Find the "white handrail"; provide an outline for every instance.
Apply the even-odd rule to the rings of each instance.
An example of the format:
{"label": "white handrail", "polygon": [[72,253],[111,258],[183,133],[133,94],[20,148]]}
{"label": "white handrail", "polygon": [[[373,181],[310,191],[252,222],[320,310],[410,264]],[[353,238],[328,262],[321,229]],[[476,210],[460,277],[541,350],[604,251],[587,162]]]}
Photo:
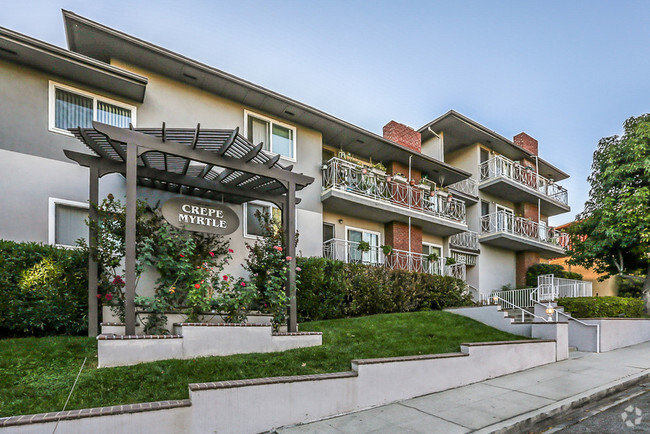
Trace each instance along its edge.
{"label": "white handrail", "polygon": [[[520,307],[513,304],[508,301],[496,296],[497,300],[495,304],[501,304],[498,300],[500,300],[502,302],[511,306],[515,309],[519,309],[522,313],[522,323],[524,320],[524,316],[525,314],[529,314],[534,317],[540,319],[545,322],[549,322],[547,319],[537,315]],[[493,295],[493,301],[494,299],[495,295],[494,297]]]}
{"label": "white handrail", "polygon": [[471,231],[467,231],[456,234],[449,237],[449,241],[450,245],[458,247],[470,249],[475,250],[479,250],[479,236],[477,232]]}
{"label": "white handrail", "polygon": [[[599,324],[589,324],[575,318],[569,314],[559,310],[555,309],[554,312],[556,315],[556,323],[558,319],[558,315],[562,315],[569,319],[577,322],[584,326],[591,327],[596,327],[596,353],[600,353],[600,328]],[[546,307],[543,303],[537,301],[535,303],[541,306]]]}
{"label": "white handrail", "polygon": [[334,157],[322,166],[322,188],[326,190],[331,188],[352,193],[413,210],[444,219],[462,223],[466,223],[466,213],[465,202],[455,198],[451,195],[436,190],[434,183],[432,190],[430,185],[412,186],[406,183],[396,181],[390,176],[371,168],[364,167],[358,164]]}
{"label": "white handrail", "polygon": [[467,194],[471,196],[478,197],[478,183],[475,179],[471,178],[467,178],[467,179],[448,185],[448,188],[455,190],[461,193]]}

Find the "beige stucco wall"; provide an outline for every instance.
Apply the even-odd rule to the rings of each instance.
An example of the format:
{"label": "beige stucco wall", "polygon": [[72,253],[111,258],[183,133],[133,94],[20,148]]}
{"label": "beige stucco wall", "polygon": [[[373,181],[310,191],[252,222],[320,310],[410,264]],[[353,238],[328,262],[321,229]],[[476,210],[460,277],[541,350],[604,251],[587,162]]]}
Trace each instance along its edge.
{"label": "beige stucco wall", "polygon": [[447,153],[445,156],[445,162],[451,165],[459,168],[472,174],[472,177],[477,180],[479,179],[479,164],[480,162],[479,145],[480,144],[476,143],[469,146],[464,147],[453,152]]}
{"label": "beige stucco wall", "polygon": [[[334,224],[335,228],[335,238],[345,240],[346,238],[346,229],[348,227],[367,230],[380,233],[380,244],[384,244],[384,224],[349,216],[342,214],[323,210],[323,223],[327,223]],[[342,223],[338,222],[342,219]]]}

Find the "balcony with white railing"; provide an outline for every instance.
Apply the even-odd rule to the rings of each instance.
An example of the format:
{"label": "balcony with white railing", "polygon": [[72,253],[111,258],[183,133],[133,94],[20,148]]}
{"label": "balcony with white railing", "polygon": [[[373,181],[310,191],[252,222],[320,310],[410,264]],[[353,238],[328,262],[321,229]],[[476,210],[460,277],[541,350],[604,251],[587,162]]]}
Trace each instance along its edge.
{"label": "balcony with white railing", "polygon": [[502,156],[496,156],[480,164],[479,168],[480,178],[479,189],[514,202],[527,202],[536,203],[540,198],[541,213],[545,215],[550,216],[566,212],[570,210],[568,203],[568,194],[567,190],[554,182],[538,174],[534,168],[521,165]]}
{"label": "balcony with white railing", "polygon": [[477,251],[480,249],[479,244],[479,237],[478,233],[471,231],[466,231],[461,233],[455,234],[449,237],[449,243],[451,248],[459,248],[464,250],[468,250]]}
{"label": "balcony with white railing", "polygon": [[411,217],[412,223],[421,227],[428,233],[447,236],[467,230],[465,202],[454,197],[452,193],[442,191],[432,183],[412,185],[398,176],[390,176],[381,171],[338,158],[332,158],[322,166],[322,191],[321,199],[327,210],[386,223],[393,220],[406,221]]}
{"label": "balcony with white railing", "polygon": [[481,234],[479,239],[482,244],[488,244],[516,251],[538,251],[542,257],[549,258],[557,257],[564,254],[564,246],[568,246],[568,235],[565,233],[523,217],[518,217],[503,210],[481,217]]}
{"label": "balcony with white railing", "polygon": [[347,263],[360,263],[369,265],[384,266],[390,268],[439,275],[452,276],[465,281],[466,277],[465,264],[461,263],[446,265],[446,258],[440,258],[433,260],[424,254],[394,249],[387,255],[380,246],[369,246],[367,250],[359,250],[360,243],[341,239],[331,239],[323,243],[323,257],[343,261]]}
{"label": "balcony with white railing", "polygon": [[478,183],[475,179],[471,178],[466,179],[449,185],[448,188],[455,191],[463,194],[472,198],[474,203],[478,201]]}

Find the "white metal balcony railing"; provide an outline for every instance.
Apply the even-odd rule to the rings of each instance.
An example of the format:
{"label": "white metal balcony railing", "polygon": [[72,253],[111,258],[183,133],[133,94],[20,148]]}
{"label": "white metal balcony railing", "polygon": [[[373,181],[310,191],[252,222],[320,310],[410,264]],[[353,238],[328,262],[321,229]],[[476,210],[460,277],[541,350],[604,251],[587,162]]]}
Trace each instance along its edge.
{"label": "white metal balcony railing", "polygon": [[478,183],[475,179],[471,178],[466,179],[449,185],[448,188],[471,196],[478,197]]}
{"label": "white metal balcony railing", "polygon": [[450,236],[449,242],[452,247],[456,247],[469,249],[474,250],[479,250],[479,238],[478,233],[471,231],[467,231]]}
{"label": "white metal balcony railing", "polygon": [[534,169],[523,166],[502,156],[496,156],[480,164],[480,180],[482,181],[498,177],[505,177],[525,186],[535,190],[565,205],[568,205],[568,191],[564,188],[550,180],[536,173]]}
{"label": "white metal balcony railing", "polygon": [[562,248],[568,246],[569,240],[568,234],[554,229],[547,226],[522,217],[518,217],[504,211],[498,211],[481,217],[481,233],[486,234],[497,233],[501,232],[510,234]]}
{"label": "white metal balcony railing", "polygon": [[396,181],[391,177],[372,169],[338,158],[333,158],[323,165],[322,174],[322,185],[324,190],[331,188],[349,192],[383,202],[388,202],[397,206],[417,211],[436,217],[466,224],[466,211],[464,202],[442,192],[436,190],[435,185],[428,191],[426,187],[412,186],[406,183]]}
{"label": "white metal balcony railing", "polygon": [[463,263],[467,266],[476,266],[478,254],[471,254],[450,250],[450,256],[458,263]]}
{"label": "white metal balcony railing", "polygon": [[390,255],[385,255],[380,246],[370,246],[369,251],[361,251],[358,249],[359,243],[340,239],[331,239],[323,242],[323,257],[334,259],[341,260],[347,263],[361,263],[370,265],[385,266],[391,269],[399,269],[430,274],[450,276],[466,281],[466,270],[464,262],[450,265],[445,265],[445,258],[440,258],[434,261],[430,261],[425,254],[393,249]]}

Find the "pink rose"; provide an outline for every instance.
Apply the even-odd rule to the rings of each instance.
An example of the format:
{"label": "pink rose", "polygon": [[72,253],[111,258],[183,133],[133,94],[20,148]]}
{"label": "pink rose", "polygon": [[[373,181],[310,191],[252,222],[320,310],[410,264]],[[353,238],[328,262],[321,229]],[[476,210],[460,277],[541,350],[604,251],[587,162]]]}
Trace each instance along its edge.
{"label": "pink rose", "polygon": [[212,256],[210,257],[214,257],[215,256],[214,252],[209,251],[211,252],[208,253]]}
{"label": "pink rose", "polygon": [[229,248],[228,251],[230,253],[234,253],[234,250]]}
{"label": "pink rose", "polygon": [[296,271],[299,272],[301,271],[301,268],[300,267],[296,267]]}
{"label": "pink rose", "polygon": [[246,286],[246,283],[245,282],[241,282],[241,286],[244,287]]}
{"label": "pink rose", "polygon": [[286,259],[286,261],[291,261],[292,259],[292,257],[291,256],[287,256]]}
{"label": "pink rose", "polygon": [[107,293],[105,297],[107,301],[111,301],[113,297],[114,296],[110,293]]}

